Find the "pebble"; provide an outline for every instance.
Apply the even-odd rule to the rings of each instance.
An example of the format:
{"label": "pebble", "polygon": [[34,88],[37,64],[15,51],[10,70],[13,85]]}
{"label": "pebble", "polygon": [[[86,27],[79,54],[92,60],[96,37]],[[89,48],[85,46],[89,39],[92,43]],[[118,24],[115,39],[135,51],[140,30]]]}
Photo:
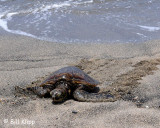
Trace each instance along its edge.
{"label": "pebble", "polygon": [[78,112],[74,110],[72,110],[73,115],[74,114],[77,114]]}

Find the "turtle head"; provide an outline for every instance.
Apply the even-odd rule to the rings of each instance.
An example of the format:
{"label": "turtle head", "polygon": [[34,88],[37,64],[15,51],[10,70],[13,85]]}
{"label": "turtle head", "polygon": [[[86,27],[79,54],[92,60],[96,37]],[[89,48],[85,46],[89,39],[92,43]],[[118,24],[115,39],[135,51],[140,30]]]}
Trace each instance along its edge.
{"label": "turtle head", "polygon": [[50,94],[52,97],[54,103],[60,103],[64,101],[67,97],[67,91],[64,89],[60,89],[62,88],[58,89],[55,89],[50,92]]}

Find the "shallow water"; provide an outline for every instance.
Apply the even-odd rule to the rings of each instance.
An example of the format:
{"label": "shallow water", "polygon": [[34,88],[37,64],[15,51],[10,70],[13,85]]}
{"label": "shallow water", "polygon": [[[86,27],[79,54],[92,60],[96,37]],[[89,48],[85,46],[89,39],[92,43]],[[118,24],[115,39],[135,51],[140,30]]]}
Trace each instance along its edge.
{"label": "shallow water", "polygon": [[72,43],[80,42],[84,43],[91,42],[97,43],[116,42],[143,42],[149,40],[160,39],[160,1],[158,0],[108,0],[44,0],[0,0],[0,27],[9,32],[33,37],[36,38],[57,42]]}

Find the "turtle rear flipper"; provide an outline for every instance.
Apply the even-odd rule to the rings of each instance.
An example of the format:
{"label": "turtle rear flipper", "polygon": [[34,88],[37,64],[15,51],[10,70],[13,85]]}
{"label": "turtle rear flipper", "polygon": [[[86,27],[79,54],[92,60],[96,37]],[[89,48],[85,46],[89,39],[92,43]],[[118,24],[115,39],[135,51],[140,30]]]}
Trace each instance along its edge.
{"label": "turtle rear flipper", "polygon": [[114,96],[108,93],[90,93],[84,90],[78,89],[74,91],[73,95],[74,99],[79,100],[77,101],[88,102],[111,102],[115,101]]}

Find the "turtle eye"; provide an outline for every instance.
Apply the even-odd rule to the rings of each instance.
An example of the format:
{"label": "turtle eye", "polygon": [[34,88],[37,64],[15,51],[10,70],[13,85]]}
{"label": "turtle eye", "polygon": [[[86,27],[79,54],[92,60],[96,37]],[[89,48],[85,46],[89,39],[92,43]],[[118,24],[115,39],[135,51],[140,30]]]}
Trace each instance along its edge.
{"label": "turtle eye", "polygon": [[51,95],[54,102],[62,102],[63,100],[63,95],[61,91],[57,90],[52,90],[54,91],[50,92],[50,96]]}
{"label": "turtle eye", "polygon": [[60,99],[58,98],[62,95],[61,92],[55,92],[55,99]]}

